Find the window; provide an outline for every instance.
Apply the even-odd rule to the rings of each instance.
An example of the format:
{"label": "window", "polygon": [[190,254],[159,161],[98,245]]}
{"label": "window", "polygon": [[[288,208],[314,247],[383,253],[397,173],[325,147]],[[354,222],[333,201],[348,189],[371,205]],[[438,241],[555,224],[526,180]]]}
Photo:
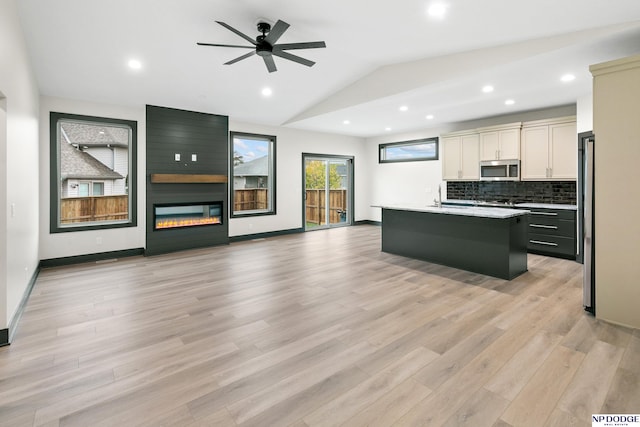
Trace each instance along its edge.
{"label": "window", "polygon": [[272,215],[276,213],[275,202],[276,136],[270,136],[231,132],[231,162],[232,178],[231,183],[232,217],[239,217],[257,215]]}
{"label": "window", "polygon": [[80,182],[78,185],[78,197],[86,197],[90,195],[97,196],[104,195],[104,182]]}
{"label": "window", "polygon": [[416,161],[433,160],[438,160],[438,137],[432,138],[393,143],[379,144],[379,163]]}
{"label": "window", "polygon": [[50,117],[50,155],[51,185],[50,228],[52,233],[85,230],[136,226],[136,174],[137,122],[124,120],[57,113],[51,112]]}

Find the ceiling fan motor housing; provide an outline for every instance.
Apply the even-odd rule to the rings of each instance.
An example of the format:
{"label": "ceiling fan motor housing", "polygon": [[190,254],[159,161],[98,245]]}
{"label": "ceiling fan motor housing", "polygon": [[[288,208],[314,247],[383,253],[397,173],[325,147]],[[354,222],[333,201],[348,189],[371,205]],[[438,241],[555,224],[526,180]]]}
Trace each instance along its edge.
{"label": "ceiling fan motor housing", "polygon": [[260,56],[267,56],[272,54],[273,49],[272,45],[265,41],[265,35],[261,35],[256,37],[256,53]]}

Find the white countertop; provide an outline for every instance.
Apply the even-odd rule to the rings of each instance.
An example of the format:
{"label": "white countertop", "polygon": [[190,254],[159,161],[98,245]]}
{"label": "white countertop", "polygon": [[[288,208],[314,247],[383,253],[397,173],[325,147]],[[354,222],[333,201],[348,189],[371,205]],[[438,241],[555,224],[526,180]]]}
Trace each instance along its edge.
{"label": "white countertop", "polygon": [[431,206],[388,205],[375,205],[372,207],[379,207],[385,209],[399,210],[430,213],[479,217],[500,219],[504,219],[528,214],[529,211],[521,209],[514,209],[490,207],[462,206],[445,206],[441,207]]}
{"label": "white countertop", "polygon": [[521,203],[514,205],[517,207],[527,208],[529,209],[534,208],[554,209],[573,210],[577,210],[577,205],[565,204],[556,204],[534,203]]}
{"label": "white countertop", "polygon": [[[537,203],[517,203],[512,206],[519,208],[528,208],[526,209],[535,208],[554,209],[573,210],[577,210],[577,206],[570,204],[559,204]],[[484,202],[472,200],[454,199],[447,199],[442,202],[446,204],[473,205],[481,204]]]}

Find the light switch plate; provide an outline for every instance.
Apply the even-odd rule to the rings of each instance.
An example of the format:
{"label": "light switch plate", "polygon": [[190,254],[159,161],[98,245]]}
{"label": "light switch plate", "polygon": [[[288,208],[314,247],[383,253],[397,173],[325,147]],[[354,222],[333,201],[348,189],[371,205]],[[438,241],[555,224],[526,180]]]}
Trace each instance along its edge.
{"label": "light switch plate", "polygon": [[180,161],[180,157],[181,157],[179,153],[175,153],[174,156],[174,160],[176,161]]}
{"label": "light switch plate", "polygon": [[191,160],[192,162],[196,162],[197,160],[197,154],[192,154],[191,156]]}

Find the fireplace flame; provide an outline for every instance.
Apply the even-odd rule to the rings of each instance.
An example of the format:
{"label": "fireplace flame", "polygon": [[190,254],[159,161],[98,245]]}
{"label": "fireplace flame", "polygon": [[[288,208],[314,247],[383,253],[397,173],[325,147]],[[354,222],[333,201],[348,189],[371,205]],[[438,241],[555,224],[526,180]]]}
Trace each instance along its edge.
{"label": "fireplace flame", "polygon": [[156,221],[156,229],[160,229],[175,228],[196,226],[205,225],[217,224],[221,224],[221,220],[220,217],[205,217],[207,218],[202,218],[174,219],[160,220]]}

